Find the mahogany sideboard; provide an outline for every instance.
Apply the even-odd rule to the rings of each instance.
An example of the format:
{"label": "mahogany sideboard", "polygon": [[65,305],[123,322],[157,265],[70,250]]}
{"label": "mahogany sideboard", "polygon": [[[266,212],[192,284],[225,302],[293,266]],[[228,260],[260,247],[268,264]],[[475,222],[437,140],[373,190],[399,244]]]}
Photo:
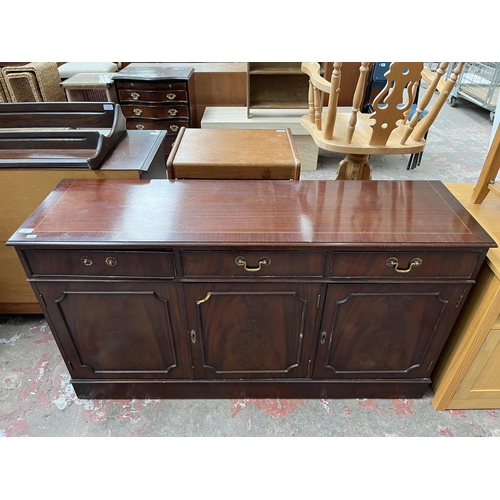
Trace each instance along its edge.
{"label": "mahogany sideboard", "polygon": [[0,198],[2,202],[2,209],[0,213],[0,314],[40,314],[41,310],[31,287],[26,281],[26,276],[13,248],[6,247],[5,243],[16,229],[37,207],[58,184],[63,179],[71,178],[92,179],[137,179],[166,178],[166,169],[162,147],[166,132],[158,130],[154,131],[127,131],[110,154],[98,169],[89,169],[65,167],[61,168],[37,167],[14,168],[0,167]]}
{"label": "mahogany sideboard", "polygon": [[497,245],[440,181],[405,181],[167,180],[133,181],[63,180],[7,242],[15,248],[46,317],[80,398],[274,398],[307,397],[410,398],[421,397],[430,384],[432,371],[489,248]]}

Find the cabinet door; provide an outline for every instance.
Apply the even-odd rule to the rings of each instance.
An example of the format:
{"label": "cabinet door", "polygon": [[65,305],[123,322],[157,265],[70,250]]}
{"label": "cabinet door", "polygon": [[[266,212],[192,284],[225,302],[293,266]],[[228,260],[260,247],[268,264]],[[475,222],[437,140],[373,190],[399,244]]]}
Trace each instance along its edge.
{"label": "cabinet door", "polygon": [[73,378],[189,378],[190,372],[187,357],[188,348],[184,338],[180,317],[177,289],[175,284],[143,283],[114,283],[84,282],[50,283],[36,284],[46,306],[52,330]]}
{"label": "cabinet door", "polygon": [[230,379],[261,378],[311,377],[314,337],[321,285],[268,283],[200,284],[184,284],[185,296],[191,340],[191,346],[196,378],[226,378]]}
{"label": "cabinet door", "polygon": [[486,408],[500,408],[500,329],[492,329],[481,346],[470,367],[447,408],[465,408],[469,409]]}
{"label": "cabinet door", "polygon": [[329,285],[327,293],[314,374],[314,378],[425,378],[429,377],[455,319],[462,299],[469,289],[469,285],[427,284],[404,284],[354,285]]}

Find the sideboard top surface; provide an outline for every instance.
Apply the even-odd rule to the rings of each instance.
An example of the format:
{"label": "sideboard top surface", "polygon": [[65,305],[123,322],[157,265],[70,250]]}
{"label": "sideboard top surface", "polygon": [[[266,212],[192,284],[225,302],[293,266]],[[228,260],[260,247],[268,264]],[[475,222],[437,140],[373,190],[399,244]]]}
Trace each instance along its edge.
{"label": "sideboard top surface", "polygon": [[194,180],[140,180],[136,181],[114,180],[63,180],[9,240],[8,245],[40,245],[66,244],[111,245],[116,244],[133,246],[175,244],[232,246],[247,245],[308,245],[344,247],[369,246],[376,248],[395,244],[428,247],[492,247],[497,245],[440,181],[348,181]]}

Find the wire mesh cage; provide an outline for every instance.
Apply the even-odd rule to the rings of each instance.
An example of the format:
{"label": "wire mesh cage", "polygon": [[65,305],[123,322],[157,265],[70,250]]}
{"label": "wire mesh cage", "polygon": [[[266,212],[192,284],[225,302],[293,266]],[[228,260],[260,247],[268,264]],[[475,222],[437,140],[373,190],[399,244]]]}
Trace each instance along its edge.
{"label": "wire mesh cage", "polygon": [[500,63],[496,62],[466,62],[454,88],[451,93],[448,100],[451,106],[455,106],[459,97],[467,100],[490,111],[490,120],[492,124],[498,99],[500,84]]}

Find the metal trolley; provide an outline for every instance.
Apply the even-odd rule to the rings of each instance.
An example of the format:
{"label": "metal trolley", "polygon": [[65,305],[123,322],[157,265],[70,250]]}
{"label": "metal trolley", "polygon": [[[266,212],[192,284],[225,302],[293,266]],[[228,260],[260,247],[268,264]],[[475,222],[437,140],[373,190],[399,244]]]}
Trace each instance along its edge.
{"label": "metal trolley", "polygon": [[451,92],[448,101],[452,107],[456,105],[457,96],[463,98],[490,111],[490,122],[493,124],[500,86],[500,62],[465,62],[461,73],[458,78],[455,86]]}

